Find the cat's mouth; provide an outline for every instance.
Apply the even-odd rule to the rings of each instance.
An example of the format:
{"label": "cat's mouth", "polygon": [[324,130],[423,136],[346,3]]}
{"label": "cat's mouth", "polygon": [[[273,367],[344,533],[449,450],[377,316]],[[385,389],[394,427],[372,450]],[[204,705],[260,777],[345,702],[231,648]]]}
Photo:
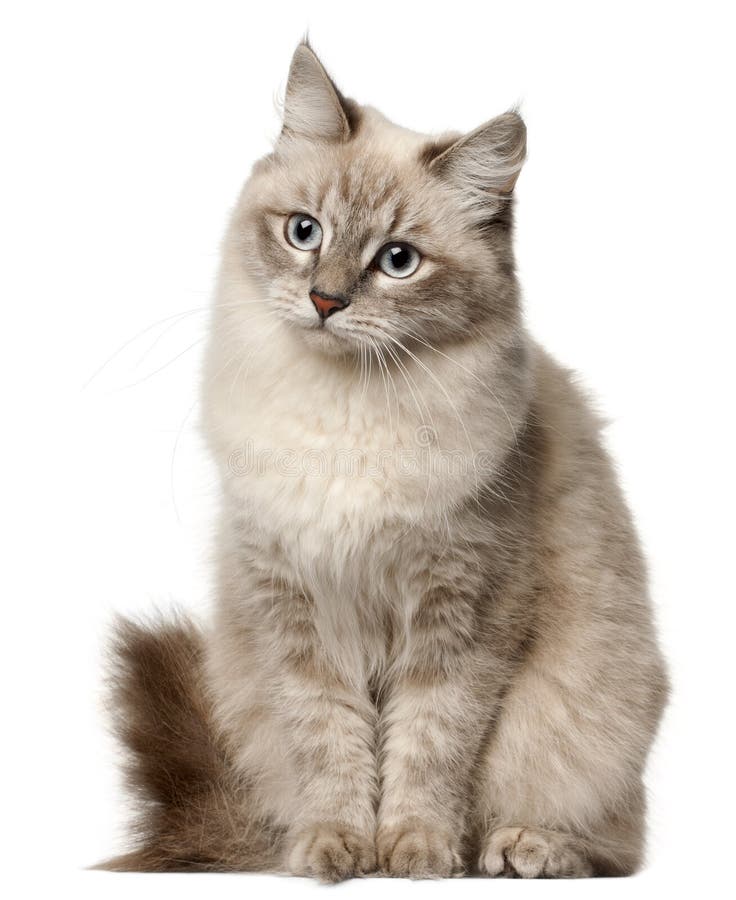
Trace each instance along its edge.
{"label": "cat's mouth", "polygon": [[391,336],[381,336],[378,323],[356,322],[351,318],[352,309],[341,310],[338,314],[322,316],[317,313],[305,316],[302,308],[297,312],[292,308],[286,309],[277,306],[275,310],[289,328],[299,332],[299,338],[310,347],[331,356],[357,356],[391,343]]}

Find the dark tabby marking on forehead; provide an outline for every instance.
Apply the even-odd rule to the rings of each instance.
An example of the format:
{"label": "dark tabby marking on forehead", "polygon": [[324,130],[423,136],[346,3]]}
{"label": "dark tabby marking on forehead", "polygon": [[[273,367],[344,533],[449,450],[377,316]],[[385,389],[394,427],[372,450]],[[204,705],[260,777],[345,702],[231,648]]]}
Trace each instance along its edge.
{"label": "dark tabby marking on forehead", "polygon": [[400,196],[400,184],[397,178],[393,176],[385,175],[382,179],[378,189],[368,173],[358,166],[352,169],[348,168],[337,172],[337,188],[339,196],[342,202],[349,206],[357,200],[367,209],[376,210]]}

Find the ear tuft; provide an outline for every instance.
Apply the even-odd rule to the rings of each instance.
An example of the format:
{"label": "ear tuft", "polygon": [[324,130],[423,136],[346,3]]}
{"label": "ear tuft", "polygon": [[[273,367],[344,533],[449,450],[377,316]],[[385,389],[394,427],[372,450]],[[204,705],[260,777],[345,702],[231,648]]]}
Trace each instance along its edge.
{"label": "ear tuft", "polygon": [[526,127],[520,115],[514,109],[493,119],[456,141],[429,164],[432,171],[453,183],[465,193],[473,206],[485,206],[491,201],[503,199],[511,194],[526,157]]}
{"label": "ear tuft", "polygon": [[350,122],[344,106],[344,100],[309,44],[305,41],[298,45],[292,59],[287,83],[284,108],[283,133],[289,134],[313,140],[343,140],[350,136]]}

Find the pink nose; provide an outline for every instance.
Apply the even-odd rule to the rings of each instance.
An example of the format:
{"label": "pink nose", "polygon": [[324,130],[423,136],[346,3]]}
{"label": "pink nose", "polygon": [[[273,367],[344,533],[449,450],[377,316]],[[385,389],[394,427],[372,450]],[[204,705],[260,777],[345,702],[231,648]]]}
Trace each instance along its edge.
{"label": "pink nose", "polygon": [[309,295],[321,319],[324,320],[337,311],[343,309],[349,305],[350,301],[344,298],[335,296],[322,295],[313,290]]}

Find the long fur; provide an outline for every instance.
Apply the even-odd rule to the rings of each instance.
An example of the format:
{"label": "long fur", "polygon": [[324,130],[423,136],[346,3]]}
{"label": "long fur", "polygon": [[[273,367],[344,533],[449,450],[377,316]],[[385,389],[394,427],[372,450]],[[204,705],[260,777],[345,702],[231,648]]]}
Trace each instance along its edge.
{"label": "long fur", "polygon": [[135,846],[131,851],[101,864],[100,868],[118,871],[256,871],[274,869],[278,856],[279,834],[249,812],[247,782],[235,771],[215,731],[203,681],[203,637],[197,626],[181,617],[171,621],[158,621],[146,625],[120,618],[112,645],[111,698],[116,733],[127,754],[126,781],[135,801],[137,816],[132,832]]}
{"label": "long fur", "polygon": [[[653,624],[642,554],[595,416],[571,375],[534,342],[524,327],[512,245],[513,188],[526,152],[526,129],[517,113],[507,113],[465,137],[431,137],[406,130],[339,94],[310,48],[294,54],[283,129],[271,154],[257,163],[236,204],[225,239],[202,388],[203,430],[219,472],[222,497],[216,552],[217,584],[213,618],[205,637],[183,621],[146,629],[125,622],[118,631],[116,690],[118,729],[132,756],[129,777],[141,810],[134,853],[113,863],[119,868],[279,870],[333,881],[380,870],[391,876],[438,877],[476,870],[490,876],[563,877],[632,873],[642,862],[644,842],[644,768],[667,694],[667,680]],[[412,244],[422,263],[404,278],[393,277],[380,260],[397,243]],[[319,247],[299,248],[287,228],[294,214],[318,221]],[[345,300],[329,319],[316,315],[313,294]]]}

